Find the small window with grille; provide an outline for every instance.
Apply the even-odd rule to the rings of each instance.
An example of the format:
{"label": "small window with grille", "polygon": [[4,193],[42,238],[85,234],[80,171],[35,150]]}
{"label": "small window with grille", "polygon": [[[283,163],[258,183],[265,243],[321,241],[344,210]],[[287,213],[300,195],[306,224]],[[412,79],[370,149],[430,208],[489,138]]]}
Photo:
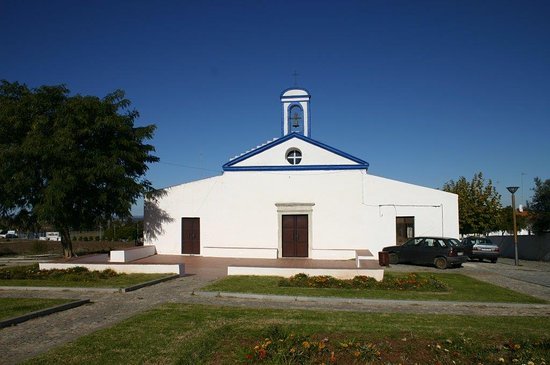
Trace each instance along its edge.
{"label": "small window with grille", "polygon": [[286,159],[289,164],[294,165],[300,164],[300,163],[302,159],[302,154],[300,150],[296,149],[292,149],[288,151],[286,155]]}

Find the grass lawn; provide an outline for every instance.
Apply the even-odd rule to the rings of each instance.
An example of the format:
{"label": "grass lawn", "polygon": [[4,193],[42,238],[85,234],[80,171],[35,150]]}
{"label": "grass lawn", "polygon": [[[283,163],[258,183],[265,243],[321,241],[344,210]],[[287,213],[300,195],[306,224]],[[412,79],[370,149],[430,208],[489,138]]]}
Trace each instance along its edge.
{"label": "grass lawn", "polygon": [[254,309],[170,303],[155,308],[108,328],[96,332],[30,360],[29,364],[51,364],[55,363],[74,364],[210,364],[317,364],[321,363],[354,364],[414,364],[458,364],[529,363],[541,364],[550,359],[550,317],[486,317],[446,315],[380,314],[337,311],[321,311],[274,309]]}
{"label": "grass lawn", "polygon": [[[449,289],[445,291],[426,291],[404,290],[374,289],[343,289],[321,288],[289,287],[282,287],[278,285],[280,278],[263,276],[229,276],[204,287],[201,289],[207,291],[231,292],[299,296],[321,296],[330,297],[388,299],[407,300],[432,300],[455,301],[494,302],[541,303],[546,303],[543,300],[480,281],[460,274],[438,274],[416,273],[420,278],[432,276],[447,285]],[[404,275],[403,274],[385,273],[386,278]]]}
{"label": "grass lawn", "polygon": [[44,309],[73,301],[75,299],[51,299],[29,298],[0,298],[0,320],[4,320],[22,315],[28,313]]}
{"label": "grass lawn", "polygon": [[118,274],[110,270],[100,271],[89,271],[82,268],[75,268],[64,270],[38,270],[38,264],[33,265],[10,267],[0,269],[0,286],[33,286],[56,287],[93,287],[116,288],[122,288],[169,276],[172,274]]}

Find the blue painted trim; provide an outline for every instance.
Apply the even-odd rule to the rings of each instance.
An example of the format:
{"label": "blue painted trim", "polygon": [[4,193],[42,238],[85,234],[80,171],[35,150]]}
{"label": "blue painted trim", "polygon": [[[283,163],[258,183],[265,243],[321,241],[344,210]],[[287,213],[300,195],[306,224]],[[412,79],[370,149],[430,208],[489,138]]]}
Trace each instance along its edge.
{"label": "blue painted trim", "polygon": [[287,128],[289,132],[291,133],[292,129],[291,120],[292,115],[291,110],[296,107],[300,109],[302,115],[303,123],[302,128],[302,132],[300,132],[300,134],[304,134],[305,130],[304,126],[306,122],[305,117],[305,113],[304,109],[301,105],[300,102],[291,102],[288,106],[287,111],[288,119],[286,122]]}
{"label": "blue painted trim", "polygon": [[285,136],[284,135],[285,116],[284,103],[283,105],[281,119],[281,137]]}
{"label": "blue painted trim", "polygon": [[328,170],[368,170],[369,165],[368,163],[363,165],[304,165],[276,166],[255,166],[233,167],[224,167],[224,171],[295,171]]}
{"label": "blue painted trim", "polygon": [[289,104],[288,111],[291,111],[289,110],[295,107],[298,107],[303,113],[303,109],[300,103],[301,102],[293,102]]}
{"label": "blue painted trim", "polygon": [[307,135],[310,139],[311,137],[311,119],[312,121],[311,114],[311,108],[308,102],[308,118],[307,122],[308,126],[308,131]]}
{"label": "blue painted trim", "polygon": [[[297,133],[289,133],[289,134],[247,153],[228,162],[222,166],[224,171],[246,170],[248,168],[261,169],[259,170],[248,170],[251,171],[266,171],[270,168],[290,170],[302,170],[306,169],[313,170],[319,170],[350,169],[368,169],[369,163],[335,148]],[[308,143],[309,143],[357,163],[357,165],[328,165],[278,166],[267,166],[245,167],[234,167],[233,165],[265,151],[287,141],[292,138],[297,138]]]}

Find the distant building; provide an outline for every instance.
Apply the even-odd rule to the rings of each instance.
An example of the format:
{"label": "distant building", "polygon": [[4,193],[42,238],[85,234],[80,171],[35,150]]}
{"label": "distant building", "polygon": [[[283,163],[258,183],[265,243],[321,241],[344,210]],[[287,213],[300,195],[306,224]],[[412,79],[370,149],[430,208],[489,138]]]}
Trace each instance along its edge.
{"label": "distant building", "polygon": [[349,259],[355,257],[355,251],[369,249],[374,255],[385,246],[403,242],[409,237],[424,235],[459,237],[458,200],[455,194],[396,181],[368,174],[369,164],[363,160],[311,138],[310,95],[306,89],[292,87],[281,94],[283,113],[280,137],[237,156],[223,166],[223,175],[165,188],[165,194],[156,201],[147,201],[145,205],[145,245],[155,245],[158,254],[178,254],[214,257],[277,258],[288,257],[303,257],[315,259]]}

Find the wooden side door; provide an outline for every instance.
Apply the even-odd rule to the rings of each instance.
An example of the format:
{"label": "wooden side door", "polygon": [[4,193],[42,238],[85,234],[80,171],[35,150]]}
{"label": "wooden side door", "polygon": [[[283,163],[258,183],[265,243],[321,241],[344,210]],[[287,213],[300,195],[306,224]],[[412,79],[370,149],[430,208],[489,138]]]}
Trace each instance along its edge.
{"label": "wooden side door", "polygon": [[182,254],[200,254],[200,218],[182,218]]}
{"label": "wooden side door", "polygon": [[308,257],[308,215],[282,215],[282,257]]}
{"label": "wooden side door", "polygon": [[409,239],[414,237],[414,217],[396,217],[396,244],[401,245]]}

